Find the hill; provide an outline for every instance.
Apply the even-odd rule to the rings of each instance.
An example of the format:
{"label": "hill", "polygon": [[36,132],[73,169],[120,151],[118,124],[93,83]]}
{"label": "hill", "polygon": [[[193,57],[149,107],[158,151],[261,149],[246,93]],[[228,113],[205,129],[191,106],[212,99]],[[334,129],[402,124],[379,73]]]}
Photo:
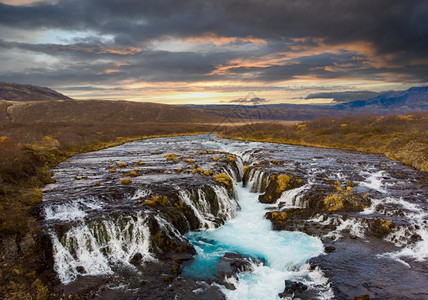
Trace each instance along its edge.
{"label": "hill", "polygon": [[[191,108],[178,106],[143,102],[115,101],[91,100],[70,100],[66,101],[43,101],[9,104],[7,111],[7,118],[15,122],[69,122],[88,123],[97,122],[120,123],[194,123],[217,122],[221,120],[220,117],[207,113],[201,114],[201,112]],[[6,118],[3,107],[0,103],[0,119],[3,111],[3,118]]]}
{"label": "hill", "polygon": [[46,87],[41,87],[37,86],[20,84],[12,83],[0,82],[0,100],[20,101],[21,102],[29,101],[48,100],[70,100],[70,98],[60,93]]}

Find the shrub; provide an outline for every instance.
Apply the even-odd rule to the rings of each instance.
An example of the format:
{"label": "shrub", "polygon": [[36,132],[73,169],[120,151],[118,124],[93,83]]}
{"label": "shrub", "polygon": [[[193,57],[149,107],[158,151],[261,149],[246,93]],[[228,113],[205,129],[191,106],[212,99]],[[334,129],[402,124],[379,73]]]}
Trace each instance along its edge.
{"label": "shrub", "polygon": [[281,193],[287,189],[289,185],[292,180],[293,179],[289,176],[284,174],[281,174],[277,176],[277,193]]}
{"label": "shrub", "polygon": [[115,165],[117,165],[117,167],[122,168],[124,168],[128,166],[128,163],[124,162],[119,162]]}
{"label": "shrub", "polygon": [[214,176],[214,179],[218,182],[222,183],[229,187],[233,186],[232,185],[232,179],[226,174],[222,173]]}
{"label": "shrub", "polygon": [[170,154],[166,154],[164,155],[167,161],[168,160],[174,160],[178,158],[179,157],[181,156],[179,154],[171,153]]}
{"label": "shrub", "polygon": [[129,178],[123,178],[122,180],[121,178],[121,183],[124,184],[128,184],[132,183],[132,180]]}

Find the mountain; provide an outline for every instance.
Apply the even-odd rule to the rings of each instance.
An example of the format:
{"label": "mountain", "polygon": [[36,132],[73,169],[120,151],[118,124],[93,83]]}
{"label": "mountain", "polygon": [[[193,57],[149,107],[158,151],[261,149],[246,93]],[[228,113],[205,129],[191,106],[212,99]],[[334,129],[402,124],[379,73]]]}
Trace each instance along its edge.
{"label": "mountain", "polygon": [[29,101],[52,100],[70,100],[70,98],[60,93],[46,87],[42,87],[24,84],[8,83],[4,82],[0,82],[0,100],[20,101],[21,102]]}
{"label": "mountain", "polygon": [[335,105],[335,109],[344,111],[357,112],[363,113],[368,112],[383,114],[384,113],[404,113],[418,111],[428,111],[428,87],[414,87],[404,91],[395,91],[383,93],[371,99],[354,101]]}

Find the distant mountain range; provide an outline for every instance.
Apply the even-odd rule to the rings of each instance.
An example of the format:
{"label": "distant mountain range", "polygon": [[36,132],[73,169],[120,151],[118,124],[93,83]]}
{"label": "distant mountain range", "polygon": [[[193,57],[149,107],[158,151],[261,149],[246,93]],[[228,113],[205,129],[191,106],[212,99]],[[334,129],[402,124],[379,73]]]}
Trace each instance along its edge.
{"label": "distant mountain range", "polygon": [[424,111],[428,110],[428,87],[414,87],[404,91],[396,91],[383,93],[371,99],[355,101],[335,105],[335,108],[341,110],[360,110],[364,111],[368,109],[389,110],[396,112],[417,111],[419,110]]}
{"label": "distant mountain range", "polygon": [[34,121],[45,122],[53,121],[100,122],[119,122],[123,123],[134,122],[159,123],[187,122],[202,123],[210,123],[235,122],[240,121],[244,122],[264,120],[310,120],[321,117],[339,117],[350,115],[377,114],[381,115],[392,114],[404,114],[421,111],[428,111],[428,87],[415,87],[405,91],[389,92],[383,93],[371,99],[355,101],[333,105],[297,104],[230,105],[171,105],[123,101],[81,100],[74,100],[49,88],[30,85],[24,85],[0,82],[0,121],[9,120],[20,122],[30,122]]}
{"label": "distant mountain range", "polygon": [[224,118],[259,119],[282,120],[310,120],[321,117],[339,117],[349,115],[353,115],[376,114],[380,115],[395,114],[404,114],[423,111],[428,111],[428,87],[414,87],[404,91],[395,91],[383,93],[371,99],[354,101],[333,105],[299,104],[280,104],[244,106],[240,105],[206,105],[202,106],[194,105],[199,110],[223,116]]}

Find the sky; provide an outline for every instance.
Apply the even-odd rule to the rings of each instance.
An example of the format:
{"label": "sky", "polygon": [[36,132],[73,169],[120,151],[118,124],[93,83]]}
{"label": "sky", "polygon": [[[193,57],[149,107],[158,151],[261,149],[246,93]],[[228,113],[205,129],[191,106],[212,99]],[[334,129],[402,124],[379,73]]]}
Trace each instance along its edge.
{"label": "sky", "polygon": [[47,86],[76,99],[99,99],[124,100],[179,104],[242,103],[250,101],[261,103],[329,103],[369,98],[383,91],[404,90],[414,86],[427,86],[428,79],[428,0],[171,0],[0,0],[0,81]]}

